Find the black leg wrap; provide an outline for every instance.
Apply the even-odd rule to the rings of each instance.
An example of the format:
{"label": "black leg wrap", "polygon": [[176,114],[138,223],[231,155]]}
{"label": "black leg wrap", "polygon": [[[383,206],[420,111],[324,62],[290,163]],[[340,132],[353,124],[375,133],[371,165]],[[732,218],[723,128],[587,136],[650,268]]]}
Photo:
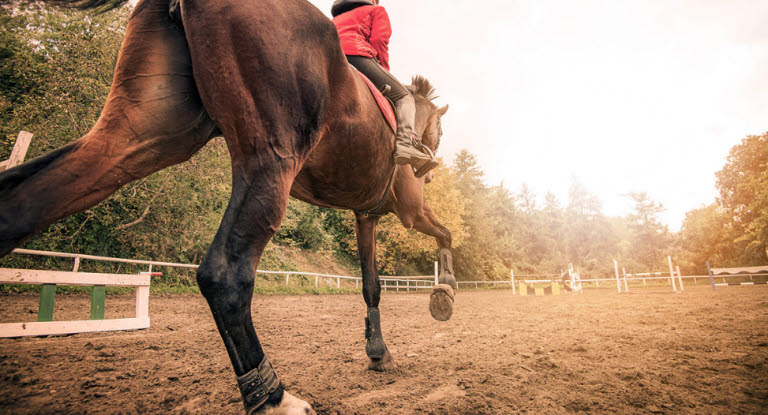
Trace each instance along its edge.
{"label": "black leg wrap", "polygon": [[366,345],[366,352],[369,358],[375,359],[379,359],[383,358],[387,350],[386,346],[383,340],[380,324],[380,314],[378,308],[374,307],[369,307],[367,311],[367,316],[365,320],[366,327],[365,331]]}
{"label": "black leg wrap", "polygon": [[272,394],[279,388],[280,383],[266,354],[259,366],[244,375],[237,377],[237,381],[242,395],[246,412],[249,414],[253,413],[264,405]]}

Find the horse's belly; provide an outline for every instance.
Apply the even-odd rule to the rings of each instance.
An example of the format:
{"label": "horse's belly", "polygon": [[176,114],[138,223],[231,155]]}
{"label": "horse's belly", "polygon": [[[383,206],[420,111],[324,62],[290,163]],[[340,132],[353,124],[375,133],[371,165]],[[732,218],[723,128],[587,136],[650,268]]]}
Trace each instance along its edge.
{"label": "horse's belly", "polygon": [[388,166],[385,160],[371,160],[343,152],[338,152],[333,159],[326,157],[310,157],[294,180],[291,190],[291,196],[303,201],[319,206],[346,209],[363,209],[375,203],[380,199],[387,185],[388,180],[387,171]]}

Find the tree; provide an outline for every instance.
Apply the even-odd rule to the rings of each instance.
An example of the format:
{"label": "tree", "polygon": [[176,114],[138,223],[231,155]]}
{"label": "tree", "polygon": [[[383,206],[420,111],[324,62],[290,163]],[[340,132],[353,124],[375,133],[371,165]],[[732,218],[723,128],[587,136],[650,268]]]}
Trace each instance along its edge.
{"label": "tree", "polygon": [[602,204],[598,198],[584,187],[577,179],[573,177],[569,192],[569,199],[566,216],[568,248],[568,258],[571,263],[580,265],[584,272],[605,275],[612,271],[611,260],[617,252],[618,240],[612,230],[611,224],[602,213]]}
{"label": "tree", "polygon": [[682,249],[682,262],[687,272],[703,274],[706,272],[706,262],[710,261],[715,266],[739,265],[731,262],[734,255],[729,218],[724,209],[714,203],[707,206],[687,212],[679,235],[680,244]]}
{"label": "tree", "polygon": [[455,157],[452,167],[457,176],[456,180],[456,184],[463,195],[471,200],[476,196],[482,194],[485,189],[482,179],[484,174],[478,163],[477,157],[471,153],[466,149],[462,149]]}
{"label": "tree", "polygon": [[733,243],[741,253],[735,259],[743,265],[762,265],[768,259],[766,252],[768,245],[768,133],[757,136],[748,136],[730,150],[725,166],[716,175],[716,184],[720,194],[718,201],[729,217],[733,228]]}
{"label": "tree", "polygon": [[503,235],[508,234],[510,222],[515,220],[504,213],[513,208],[508,193],[491,190],[483,182],[483,173],[476,157],[464,148],[456,156],[453,163],[453,169],[456,175],[456,186],[460,193],[467,201],[466,210],[462,217],[468,231],[466,242],[455,250],[455,269],[458,279],[494,280],[505,278],[508,272],[503,260],[512,261],[514,249]]}
{"label": "tree", "polygon": [[628,216],[627,220],[632,231],[631,251],[630,256],[638,266],[645,270],[651,270],[661,265],[671,246],[671,238],[667,227],[661,223],[658,217],[660,213],[665,210],[662,204],[649,199],[645,192],[634,192],[627,195],[634,201],[634,212]]}

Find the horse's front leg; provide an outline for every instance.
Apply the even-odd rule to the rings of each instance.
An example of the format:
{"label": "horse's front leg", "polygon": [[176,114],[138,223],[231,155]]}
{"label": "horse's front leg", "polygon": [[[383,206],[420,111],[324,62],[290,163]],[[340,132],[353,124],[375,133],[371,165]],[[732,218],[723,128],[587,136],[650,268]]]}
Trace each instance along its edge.
{"label": "horse's front leg", "polygon": [[365,322],[366,352],[370,360],[368,370],[383,371],[395,369],[395,364],[384,342],[381,330],[379,306],[381,288],[375,256],[376,250],[375,240],[376,236],[376,228],[379,218],[378,216],[365,215],[356,213],[356,233],[363,280],[363,294],[367,307],[367,315]]}
{"label": "horse's front leg", "polygon": [[454,292],[457,288],[457,282],[454,274],[451,248],[452,240],[451,234],[449,230],[439,223],[433,212],[425,201],[419,213],[412,218],[413,228],[422,233],[435,237],[439,248],[440,272],[438,280],[439,284],[434,287],[430,299],[430,311],[433,317],[438,320],[443,321],[449,320],[453,312]]}

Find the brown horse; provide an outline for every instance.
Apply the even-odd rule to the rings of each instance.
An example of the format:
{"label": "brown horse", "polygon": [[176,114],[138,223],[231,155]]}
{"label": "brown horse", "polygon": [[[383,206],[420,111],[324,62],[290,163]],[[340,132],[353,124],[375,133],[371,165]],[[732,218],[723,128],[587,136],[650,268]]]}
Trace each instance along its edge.
{"label": "brown horse", "polygon": [[[95,205],[127,183],[188,159],[214,136],[223,135],[231,152],[233,179],[231,199],[213,243],[197,273],[198,285],[208,302],[234,368],[247,412],[312,412],[308,404],[285,393],[255,334],[250,308],[256,267],[263,249],[278,228],[290,195],[315,205],[355,210],[357,237],[363,277],[363,295],[367,306],[366,335],[370,369],[385,370],[394,366],[381,334],[379,311],[380,286],[375,258],[375,230],[379,216],[394,212],[405,226],[435,237],[441,252],[441,283],[455,286],[450,255],[451,233],[437,221],[423,197],[424,178],[417,179],[409,166],[394,167],[392,160],[394,136],[365,85],[346,62],[334,25],[316,8],[304,0],[143,0],[137,5],[129,21],[108,99],[97,123],[86,135],[71,144],[0,174],[0,255],[5,255],[30,236],[58,220]],[[440,117],[447,111],[432,104],[433,89],[424,78],[416,77],[411,88],[417,102],[417,132],[434,152],[441,137]],[[431,308],[449,307],[454,295],[449,290],[433,292]],[[103,7],[107,0],[50,1],[88,7]]]}

